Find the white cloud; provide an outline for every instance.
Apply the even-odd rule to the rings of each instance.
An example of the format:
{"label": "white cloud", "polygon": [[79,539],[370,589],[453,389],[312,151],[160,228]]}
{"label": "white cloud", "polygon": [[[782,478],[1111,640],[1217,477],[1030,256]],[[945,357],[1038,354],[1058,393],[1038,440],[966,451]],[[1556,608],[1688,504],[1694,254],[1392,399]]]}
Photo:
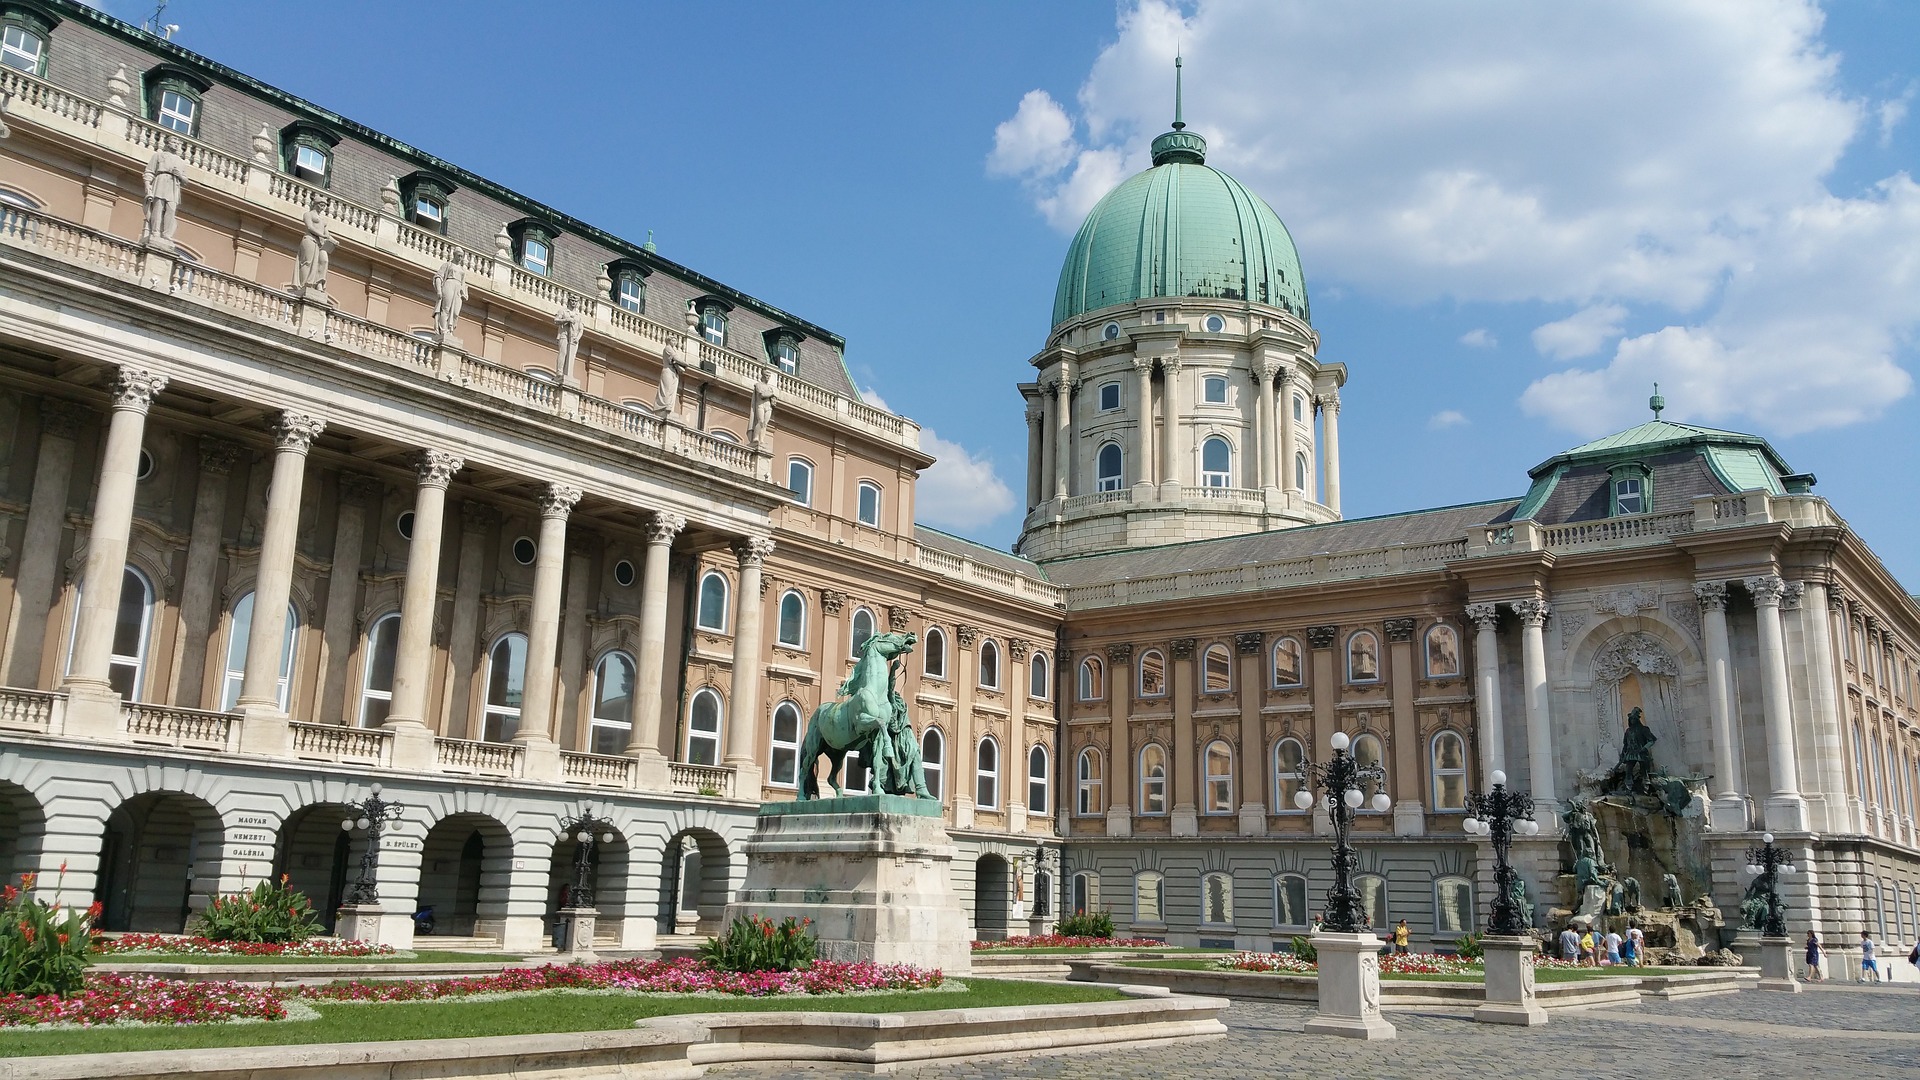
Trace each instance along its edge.
{"label": "white cloud", "polygon": [[1910,84],[1899,97],[1881,103],[1876,110],[1879,131],[1878,144],[1881,148],[1887,148],[1891,143],[1894,131],[1905,118],[1920,86]]}
{"label": "white cloud", "polygon": [[1471,421],[1465,414],[1457,410],[1448,409],[1437,412],[1430,417],[1427,425],[1430,430],[1442,430],[1470,425]]}
{"label": "white cloud", "polygon": [[1464,334],[1458,339],[1460,344],[1475,348],[1498,348],[1498,338],[1493,332],[1485,328],[1476,328]]}
{"label": "white cloud", "polygon": [[1537,327],[1531,334],[1532,344],[1539,353],[1552,359],[1567,360],[1593,355],[1608,341],[1620,336],[1628,310],[1619,304],[1597,304],[1583,309],[1564,319]]}
{"label": "white cloud", "polygon": [[989,174],[999,176],[1026,177],[1050,177],[1064,168],[1075,156],[1072,122],[1062,107],[1046,91],[1036,89],[1024,95],[1013,117],[996,127],[993,149],[987,161]]}
{"label": "white cloud", "polygon": [[[1561,361],[1612,354],[1604,365],[1549,375],[1524,392],[1526,410],[1581,432],[1638,415],[1655,376],[1680,416],[1783,433],[1868,419],[1911,390],[1903,364],[1920,329],[1920,293],[1907,251],[1920,250],[1911,183],[1902,174],[1861,195],[1837,196],[1827,183],[1844,150],[1861,139],[1890,138],[1915,93],[1871,103],[1843,91],[1814,0],[1633,0],[1546,5],[1510,0],[1471,5],[1328,5],[1299,0],[1132,0],[1071,103],[1021,101],[1006,138],[1032,127],[1034,152],[1003,157],[1050,166],[1020,175],[1037,210],[1065,232],[1110,184],[1146,164],[1146,143],[1170,122],[1171,63],[1177,42],[1186,55],[1186,121],[1209,140],[1209,159],[1267,198],[1291,228],[1316,296],[1343,290],[1390,301],[1548,304],[1581,310],[1534,332],[1535,348]],[[1652,329],[1617,341],[1626,325]]]}
{"label": "white cloud", "polygon": [[[1015,496],[987,458],[975,456],[962,445],[942,438],[930,428],[921,428],[921,447],[937,461],[918,477],[915,495],[915,517],[918,522],[959,532],[976,534],[992,525],[996,519],[1015,508]],[[873,407],[895,412],[875,389],[861,388],[861,397]]]}

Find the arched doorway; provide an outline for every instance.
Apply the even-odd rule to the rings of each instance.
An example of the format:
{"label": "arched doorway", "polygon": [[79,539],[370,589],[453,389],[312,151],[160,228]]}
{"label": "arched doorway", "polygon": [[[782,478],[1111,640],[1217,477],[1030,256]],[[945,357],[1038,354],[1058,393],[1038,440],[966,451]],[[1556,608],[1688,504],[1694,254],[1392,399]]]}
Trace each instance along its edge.
{"label": "arched doorway", "polygon": [[980,940],[998,940],[1007,937],[1010,913],[1010,865],[1004,857],[996,854],[986,854],[977,859],[975,870],[975,937]]}
{"label": "arched doorway", "polygon": [[[604,843],[597,835],[590,850],[590,868],[588,883],[592,890],[592,905],[598,913],[596,924],[596,947],[618,948],[621,937],[621,922],[625,917],[629,852],[627,841],[616,829],[609,826],[601,835],[612,837]],[[575,861],[581,845],[575,834],[560,836],[554,847],[549,869],[545,926],[550,935],[557,924],[559,909],[573,903],[576,878]]]}
{"label": "arched doorway", "polygon": [[45,832],[45,816],[40,804],[26,788],[0,780],[0,883],[17,885],[20,876],[37,869]]}
{"label": "arched doorway", "polygon": [[512,839],[503,825],[492,818],[477,813],[457,813],[441,820],[429,829],[423,844],[418,906],[434,910],[435,934],[443,936],[499,936],[505,924],[512,863]]}
{"label": "arched doorway", "polygon": [[287,874],[289,887],[307,895],[327,932],[334,932],[339,907],[345,902],[347,891],[357,879],[360,861],[366,850],[366,832],[346,833],[339,824],[357,814],[357,809],[345,804],[317,804],[295,811],[282,826],[277,836],[274,875]]}
{"label": "arched doorway", "polygon": [[101,873],[94,898],[104,904],[100,927],[106,930],[173,933],[184,931],[192,917],[217,893],[221,874],[222,830],[218,813],[206,801],[185,793],[158,791],[132,797],[115,809],[107,820],[101,858]]}
{"label": "arched doorway", "polygon": [[662,862],[661,899],[658,932],[662,934],[717,934],[721,932],[725,908],[730,898],[730,857],[724,840],[717,834],[705,829],[689,829],[675,835],[667,843]]}

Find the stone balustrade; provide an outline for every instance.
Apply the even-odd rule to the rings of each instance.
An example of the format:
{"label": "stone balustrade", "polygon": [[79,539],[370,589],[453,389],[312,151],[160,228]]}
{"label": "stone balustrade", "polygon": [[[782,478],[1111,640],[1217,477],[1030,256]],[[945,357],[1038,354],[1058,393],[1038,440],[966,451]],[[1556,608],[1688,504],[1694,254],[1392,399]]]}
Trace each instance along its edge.
{"label": "stone balustrade", "polygon": [[293,722],[291,728],[293,754],[299,758],[345,764],[350,763],[386,766],[391,764],[391,733],[384,729],[352,728],[343,726]]}
{"label": "stone balustrade", "polygon": [[435,738],[436,764],[445,771],[450,772],[509,777],[523,776],[525,761],[524,748],[519,744],[482,742],[447,738]]}
{"label": "stone balustrade", "polygon": [[57,714],[64,701],[64,696],[56,693],[24,689],[0,688],[0,730],[33,732],[43,734],[58,731]]}
{"label": "stone balustrade", "polygon": [[560,755],[562,782],[626,789],[634,789],[637,772],[635,759],[628,757],[563,751]]}
{"label": "stone balustrade", "polygon": [[122,714],[126,734],[130,741],[173,748],[230,752],[236,750],[240,719],[237,714],[133,702],[123,705]]}
{"label": "stone balustrade", "polygon": [[734,798],[734,769],[718,766],[707,766],[688,763],[675,762],[669,764],[669,786],[674,793],[725,798]]}

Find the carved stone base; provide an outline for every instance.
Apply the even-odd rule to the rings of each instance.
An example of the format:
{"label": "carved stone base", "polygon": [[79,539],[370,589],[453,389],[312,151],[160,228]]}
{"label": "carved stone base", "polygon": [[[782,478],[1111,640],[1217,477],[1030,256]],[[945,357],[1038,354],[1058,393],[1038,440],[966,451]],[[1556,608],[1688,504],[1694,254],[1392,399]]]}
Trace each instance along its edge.
{"label": "carved stone base", "polygon": [[1792,993],[1802,992],[1803,988],[1796,974],[1794,958],[1795,941],[1786,937],[1761,937],[1758,950],[1760,958],[1761,978],[1758,984],[1758,989]]}
{"label": "carved stone base", "polygon": [[338,909],[335,933],[340,939],[365,941],[390,946],[402,950],[411,949],[414,944],[414,921],[410,914],[385,911],[380,904],[345,905]]}
{"label": "carved stone base", "polygon": [[1715,830],[1738,831],[1746,831],[1750,826],[1747,800],[1736,795],[1724,795],[1714,799],[1709,812],[1709,823]]}
{"label": "carved stone base", "polygon": [[1397,1029],[1381,1017],[1379,1006],[1380,998],[1378,952],[1386,943],[1371,933],[1320,933],[1313,938],[1318,957],[1318,1014],[1305,1023],[1306,1033],[1331,1035],[1373,1041],[1397,1038]]}
{"label": "carved stone base", "polygon": [[1767,830],[1777,832],[1805,832],[1808,827],[1807,803],[1798,795],[1780,796],[1770,796],[1765,802],[1765,821]]}
{"label": "carved stone base", "polygon": [[1474,1019],[1479,1022],[1527,1026],[1537,1026],[1548,1022],[1547,1013],[1536,1002],[1532,957],[1535,950],[1534,939],[1523,937],[1490,936],[1483,939],[1485,980],[1485,1003],[1475,1010]]}
{"label": "carved stone base", "polygon": [[564,946],[560,951],[561,955],[571,960],[588,963],[596,962],[597,958],[594,947],[597,924],[597,908],[564,908],[559,913],[562,922]]}

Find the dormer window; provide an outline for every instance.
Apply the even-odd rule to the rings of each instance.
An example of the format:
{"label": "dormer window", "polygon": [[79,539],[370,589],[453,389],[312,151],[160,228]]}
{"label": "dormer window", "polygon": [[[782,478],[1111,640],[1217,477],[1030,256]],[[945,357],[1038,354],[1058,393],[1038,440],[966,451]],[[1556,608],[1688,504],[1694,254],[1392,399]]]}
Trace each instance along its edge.
{"label": "dormer window", "polygon": [[44,77],[46,70],[47,46],[55,21],[51,21],[48,13],[24,5],[0,4],[0,64],[39,77]]}
{"label": "dormer window", "polygon": [[189,138],[196,136],[200,113],[201,97],[212,85],[199,76],[182,68],[163,66],[148,71],[145,76],[147,105],[151,121],[161,127]]}
{"label": "dormer window", "polygon": [[607,264],[606,272],[611,284],[610,300],[619,308],[638,314],[645,314],[647,305],[647,279],[652,269],[636,260],[623,258]]}
{"label": "dormer window", "polygon": [[1649,471],[1645,465],[1636,463],[1613,467],[1609,472],[1612,492],[1611,515],[1618,516],[1645,513],[1651,509],[1651,479]]}
{"label": "dormer window", "polygon": [[445,234],[450,197],[456,186],[451,181],[437,174],[419,171],[399,179],[398,184],[408,219],[417,226],[435,233]]}
{"label": "dormer window", "polygon": [[731,305],[718,297],[706,296],[693,301],[693,306],[699,317],[700,330],[703,338],[710,344],[725,347],[727,343],[728,324]]}
{"label": "dormer window", "polygon": [[413,209],[413,217],[416,223],[438,232],[444,232],[445,224],[445,204],[429,196],[420,196],[415,199]]}
{"label": "dormer window", "polygon": [[551,276],[554,240],[558,230],[542,222],[531,219],[523,219],[508,226],[508,232],[513,242],[513,250],[515,261],[528,272],[543,276]]}
{"label": "dormer window", "polygon": [[777,327],[764,333],[765,345],[769,362],[788,375],[796,375],[800,354],[800,342],[802,335],[791,327]]}
{"label": "dormer window", "polygon": [[283,166],[289,174],[318,186],[325,187],[330,183],[333,149],[339,140],[338,136],[317,125],[303,121],[297,121],[282,129],[281,136]]}

